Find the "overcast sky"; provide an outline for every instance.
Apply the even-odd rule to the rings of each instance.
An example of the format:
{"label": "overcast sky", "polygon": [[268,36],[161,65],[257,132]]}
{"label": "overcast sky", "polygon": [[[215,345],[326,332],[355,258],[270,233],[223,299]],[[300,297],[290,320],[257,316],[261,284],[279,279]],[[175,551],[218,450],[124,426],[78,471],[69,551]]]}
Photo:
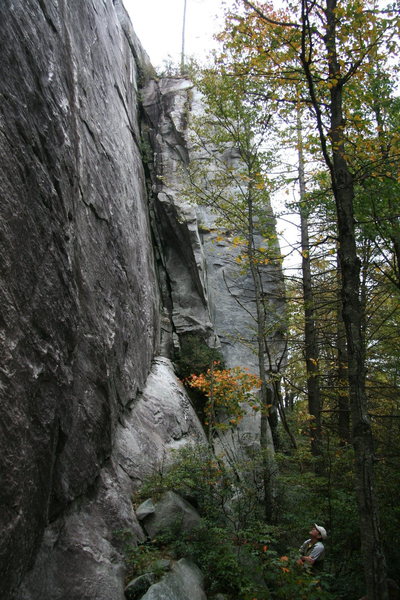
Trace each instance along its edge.
{"label": "overcast sky", "polygon": [[[155,67],[162,67],[164,61],[170,56],[175,63],[179,64],[182,44],[182,29],[184,0],[122,0],[129,14],[135,31]],[[213,34],[221,29],[218,25],[221,21],[224,6],[232,4],[233,0],[187,0],[186,21],[186,41],[185,54],[189,56],[194,55],[200,61],[206,58],[207,54],[215,43],[212,39]]]}

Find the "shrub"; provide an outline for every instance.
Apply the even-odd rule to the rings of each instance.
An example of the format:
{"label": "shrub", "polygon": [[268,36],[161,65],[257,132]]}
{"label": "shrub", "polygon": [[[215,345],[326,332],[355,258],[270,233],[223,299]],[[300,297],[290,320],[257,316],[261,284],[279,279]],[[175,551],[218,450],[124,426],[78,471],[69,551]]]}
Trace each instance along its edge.
{"label": "shrub", "polygon": [[[186,447],[176,452],[176,460],[147,481],[136,497],[137,501],[150,496],[155,497],[168,490],[174,490],[195,504],[202,517],[200,526],[188,533],[173,527],[147,544],[143,544],[128,553],[128,562],[135,562],[135,574],[144,569],[157,557],[164,556],[179,558],[184,557],[190,558],[201,568],[206,580],[206,590],[207,594],[222,593],[235,600],[323,600],[332,598],[326,588],[327,575],[322,578],[310,575],[305,569],[297,565],[294,557],[281,556],[277,549],[279,545],[273,534],[279,529],[268,525],[258,519],[257,501],[252,491],[238,479],[237,473],[214,455],[208,446],[202,447]],[[243,520],[235,505],[235,496],[239,504],[247,504],[248,509]]]}
{"label": "shrub", "polygon": [[176,354],[175,361],[178,377],[184,379],[193,374],[199,375],[207,370],[213,362],[218,361],[222,366],[224,362],[221,352],[216,348],[210,348],[204,340],[199,334],[186,334],[180,336],[180,350]]}

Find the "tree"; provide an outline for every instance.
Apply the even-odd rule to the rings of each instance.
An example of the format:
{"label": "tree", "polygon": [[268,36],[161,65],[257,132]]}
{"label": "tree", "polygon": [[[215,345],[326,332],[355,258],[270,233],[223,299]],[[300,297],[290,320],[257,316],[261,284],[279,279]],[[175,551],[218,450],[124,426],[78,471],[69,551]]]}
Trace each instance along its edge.
{"label": "tree", "polygon": [[242,272],[250,273],[253,288],[247,291],[253,306],[242,305],[254,322],[254,338],[260,382],[261,414],[260,444],[266,457],[264,480],[266,518],[271,521],[272,515],[271,470],[267,457],[268,435],[268,421],[270,425],[276,447],[280,443],[277,437],[278,407],[281,400],[279,389],[279,373],[284,354],[282,315],[273,306],[278,303],[267,292],[264,285],[266,273],[275,278],[280,305],[283,297],[282,283],[277,276],[280,271],[280,256],[274,228],[274,220],[269,201],[269,184],[267,176],[272,157],[264,145],[267,132],[272,133],[271,122],[272,118],[264,104],[247,99],[249,90],[244,81],[233,80],[221,71],[217,73],[209,68],[196,84],[203,94],[204,114],[192,121],[193,137],[192,158],[189,172],[190,184],[187,195],[196,203],[209,207],[217,216],[217,222],[233,233],[232,245],[236,250],[236,262]]}
{"label": "tree", "polygon": [[250,404],[252,410],[259,410],[256,390],[262,385],[258,377],[238,367],[230,369],[221,369],[216,362],[206,372],[192,375],[185,379],[185,383],[190,387],[203,393],[207,399],[205,409],[205,424],[208,428],[209,433],[208,437],[210,446],[212,447],[213,434],[217,430],[224,430],[238,424],[245,414],[244,403]]}
{"label": "tree", "polygon": [[[312,281],[307,201],[306,192],[304,154],[300,109],[297,109],[297,131],[299,186],[300,195],[299,202],[300,225],[301,231],[302,277],[303,288],[305,355],[307,378],[307,390],[309,411],[314,420],[311,427],[312,431],[311,438],[311,450],[314,457],[320,460],[322,453],[321,428],[321,404],[319,367],[319,350],[317,336],[315,307]],[[317,463],[317,472],[321,470],[321,465]]]}
{"label": "tree", "polygon": [[246,73],[274,83],[276,92],[275,103],[296,103],[298,95],[292,92],[299,88],[302,100],[312,113],[318,138],[319,147],[329,173],[330,183],[336,206],[338,249],[341,278],[342,311],[347,343],[347,365],[352,423],[352,437],[355,453],[356,488],[360,515],[362,542],[368,598],[387,599],[385,579],[386,570],[380,537],[377,504],[373,486],[374,449],[367,405],[363,316],[360,298],[360,262],[357,252],[354,212],[355,180],[348,154],[349,139],[345,118],[352,109],[351,83],[360,95],[363,91],[361,83],[368,78],[370,67],[369,57],[383,61],[383,53],[393,51],[393,32],[398,23],[398,13],[389,8],[382,15],[373,3],[359,0],[344,3],[336,0],[326,0],[322,5],[309,0],[288,4],[289,12],[274,13],[269,5],[263,6],[244,0],[243,5],[249,10],[243,18],[233,15],[230,22],[231,48],[236,46],[236,56],[243,55],[233,67],[232,74]]}
{"label": "tree", "polygon": [[[343,105],[345,83],[354,76],[364,59],[363,52],[352,59],[350,64],[344,69],[338,42],[337,0],[327,0],[324,12],[316,15],[324,18],[325,35],[323,41],[329,87],[329,97],[327,115],[329,122],[328,133],[324,125],[320,99],[316,95],[316,80],[312,70],[315,17],[312,13],[312,5],[306,0],[302,0],[301,13],[301,43],[300,60],[307,82],[314,112],[323,155],[329,171],[336,205],[340,264],[342,277],[342,308],[347,340],[347,355],[349,392],[352,420],[352,437],[355,453],[356,490],[359,508],[368,598],[386,600],[386,566],[381,542],[377,502],[373,487],[374,455],[372,433],[367,408],[367,397],[365,387],[365,358],[360,299],[360,262],[358,257],[355,236],[354,205],[354,181],[346,155],[346,142]],[[354,27],[363,26],[365,14],[358,24],[355,18]],[[376,45],[375,38],[370,44]]]}
{"label": "tree", "polygon": [[182,29],[182,33],[181,40],[182,38],[181,49],[181,54],[180,73],[183,74],[185,70],[185,49],[186,27],[186,20],[187,4],[187,0],[183,0],[184,4],[183,5],[183,10]]}

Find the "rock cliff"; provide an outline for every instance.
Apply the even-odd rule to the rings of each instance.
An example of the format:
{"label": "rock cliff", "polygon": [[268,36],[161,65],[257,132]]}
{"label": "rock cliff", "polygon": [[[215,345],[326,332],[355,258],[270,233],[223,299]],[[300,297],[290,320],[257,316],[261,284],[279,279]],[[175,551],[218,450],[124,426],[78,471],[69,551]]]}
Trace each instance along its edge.
{"label": "rock cliff", "polygon": [[215,278],[195,210],[181,201],[174,173],[189,160],[185,134],[192,95],[191,84],[185,80],[153,80],[152,68],[135,35],[120,0],[3,0],[0,6],[0,92],[1,210],[0,295],[1,319],[0,496],[0,593],[3,600],[124,600],[123,567],[117,531],[130,529],[139,541],[144,535],[133,511],[130,496],[146,475],[162,461],[170,448],[205,439],[201,425],[180,382],[176,378],[171,360],[180,336],[194,331],[211,345],[222,343],[229,364],[250,363],[225,336],[227,324],[220,320],[222,291],[213,286],[218,302],[210,302],[209,277]]}

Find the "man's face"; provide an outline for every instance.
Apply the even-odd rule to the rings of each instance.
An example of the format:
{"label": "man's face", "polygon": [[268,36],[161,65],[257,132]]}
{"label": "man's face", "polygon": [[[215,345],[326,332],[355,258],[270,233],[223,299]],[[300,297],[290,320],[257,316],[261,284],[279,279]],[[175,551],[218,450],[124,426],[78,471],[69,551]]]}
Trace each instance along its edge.
{"label": "man's face", "polygon": [[315,527],[316,526],[313,526],[309,533],[312,537],[320,537],[320,533],[319,532]]}

